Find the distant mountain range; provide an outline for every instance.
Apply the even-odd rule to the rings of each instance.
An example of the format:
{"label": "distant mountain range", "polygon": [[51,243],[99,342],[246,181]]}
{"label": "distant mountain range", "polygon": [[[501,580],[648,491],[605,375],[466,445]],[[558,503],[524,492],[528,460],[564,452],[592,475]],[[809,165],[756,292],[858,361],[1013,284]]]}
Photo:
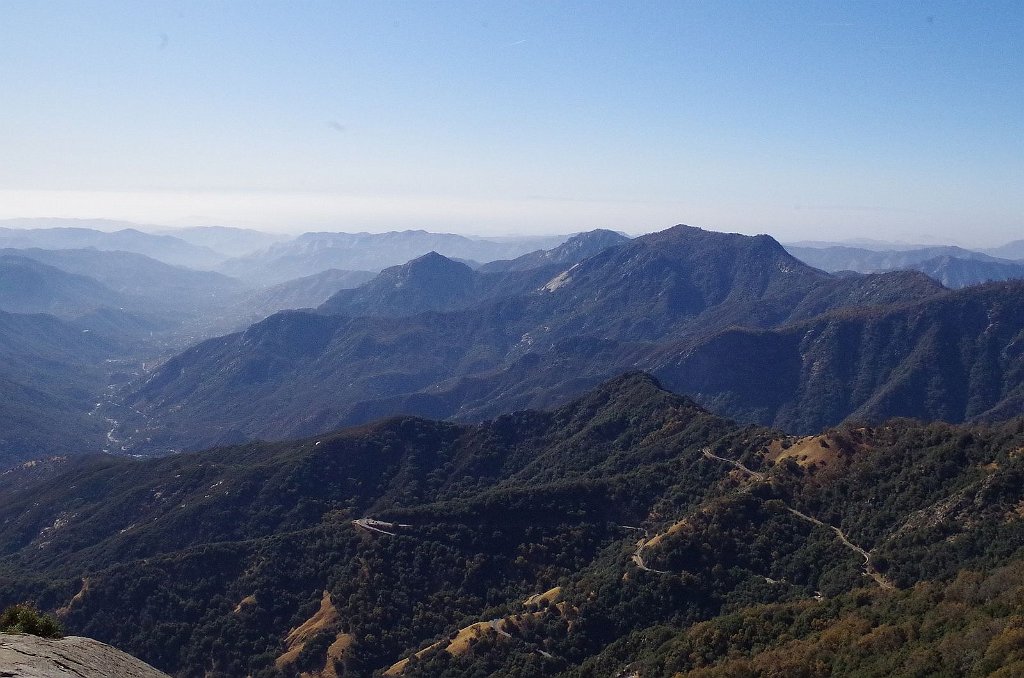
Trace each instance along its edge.
{"label": "distant mountain range", "polygon": [[[768,236],[748,237],[678,227],[613,246],[558,273],[541,269],[508,272],[501,285],[482,289],[505,290],[506,296],[473,296],[487,276],[435,254],[389,271],[362,287],[337,295],[317,312],[280,313],[240,333],[204,342],[168,361],[127,397],[127,405],[146,414],[145,422],[127,418],[126,428],[139,428],[140,449],[194,448],[255,437],[286,438],[397,413],[470,419],[493,416],[515,408],[552,405],[618,372],[634,368],[666,369],[666,350],[696,350],[737,325],[755,330],[795,327],[838,309],[892,307],[894,313],[913,313],[909,304],[948,292],[921,274],[901,272],[869,276],[832,276],[800,263]],[[838,407],[813,409],[802,419],[786,419],[766,391],[760,409],[742,400],[748,393],[755,400],[760,377],[743,354],[717,363],[718,379],[736,381],[734,394],[705,393],[725,413],[753,421],[792,424],[801,432],[836,423],[857,412],[857,398],[846,399]],[[966,385],[948,383],[933,396],[941,402],[961,397]],[[976,414],[961,408],[927,407],[928,411],[957,418]],[[871,398],[889,383],[878,378],[868,390]],[[896,413],[879,406],[870,415],[880,417]],[[816,372],[796,373],[798,386]],[[974,326],[968,326],[963,340],[974,341]],[[991,292],[996,297],[1015,293],[1010,288]],[[853,357],[841,353],[834,358],[842,364]],[[877,360],[894,368],[887,353]]]}
{"label": "distant mountain range", "polygon": [[431,311],[451,311],[469,308],[489,301],[532,293],[544,285],[568,266],[572,266],[612,246],[628,241],[627,237],[607,231],[598,230],[574,236],[554,249],[526,254],[514,260],[496,261],[473,270],[467,265],[432,252],[402,265],[386,269],[370,282],[357,288],[342,290],[321,306],[320,311],[331,315],[400,317]]}
{"label": "distant mountain range", "polygon": [[192,305],[216,302],[217,298],[226,298],[244,291],[247,287],[239,281],[211,271],[200,271],[180,266],[171,265],[147,256],[131,252],[65,248],[57,249],[25,248],[18,249],[0,249],[0,255],[26,257],[66,272],[88,277],[121,294],[131,297],[146,299],[148,303],[171,306],[182,304]]}
{"label": "distant mountain range", "polygon": [[[285,438],[401,413],[475,421],[523,407],[551,407],[624,370],[645,369],[724,414],[797,432],[812,431],[852,417],[874,421],[898,414],[955,421],[1003,418],[1018,408],[1012,313],[997,332],[976,318],[1014,307],[1015,285],[951,293],[920,273],[830,274],[804,264],[767,236],[748,237],[680,227],[634,239],[601,230],[577,235],[551,249],[474,267],[434,252],[380,272],[332,270],[270,286],[251,287],[222,274],[171,266],[138,254],[94,249],[0,249],[0,274],[9,276],[0,293],[0,311],[54,314],[112,347],[104,378],[132,385],[88,397],[98,403],[118,448],[150,453],[258,438]],[[908,262],[955,286],[974,274],[963,266],[1014,267],[981,254],[918,260],[927,253],[852,252],[839,254],[885,265]],[[387,243],[425,241],[422,233],[371,237],[371,254]],[[79,417],[84,400],[64,400],[63,417]],[[981,346],[986,341],[1001,358],[993,363]],[[204,338],[248,327],[244,330],[181,349]],[[304,309],[266,317],[290,307]],[[766,385],[758,372],[773,374]]]}
{"label": "distant mountain range", "polygon": [[[122,335],[136,339],[153,331],[171,342],[191,341],[244,327],[283,309],[317,307],[340,290],[368,282],[375,273],[333,270],[268,287],[255,289],[223,274],[170,265],[136,253],[90,249],[7,249],[0,251],[0,308],[12,312],[49,313],[72,319],[88,315],[90,326],[112,337]],[[102,316],[103,326],[95,323]]]}
{"label": "distant mountain range", "polygon": [[867,273],[909,268],[924,261],[943,256],[984,261],[996,261],[988,255],[954,246],[931,247],[900,250],[878,250],[840,246],[834,246],[818,248],[790,246],[786,249],[796,257],[812,266],[831,272],[846,270]]}
{"label": "distant mountain range", "polygon": [[14,248],[67,249],[95,248],[100,250],[131,252],[144,255],[168,264],[198,268],[211,268],[226,258],[212,249],[195,245],[173,236],[148,233],[132,228],[108,232],[90,228],[70,227],[36,228],[4,228],[4,224],[22,225],[22,220],[0,221],[0,247]]}
{"label": "distant mountain range", "polygon": [[1005,259],[1018,260],[1024,260],[1024,239],[1012,241],[1001,246],[984,250],[985,253],[991,256]]}
{"label": "distant mountain range", "polygon": [[226,262],[218,270],[238,278],[263,284],[280,282],[330,269],[377,271],[406,262],[432,251],[451,258],[482,262],[511,258],[544,247],[554,247],[569,236],[550,236],[501,240],[468,238],[460,235],[432,233],[424,231],[403,231],[384,233],[307,233],[288,241],[275,244],[260,252]]}
{"label": "distant mountain range", "polygon": [[169,264],[205,270],[216,270],[256,287],[264,287],[333,269],[379,271],[434,251],[474,264],[516,257],[526,253],[538,253],[563,243],[569,236],[536,236],[473,238],[452,234],[407,231],[382,233],[305,233],[298,236],[266,233],[249,229],[215,226],[192,227],[173,229],[106,220],[46,219],[0,220],[0,248],[60,250],[89,248],[141,254]]}
{"label": "distant mountain range", "polygon": [[[142,254],[170,264],[206,270],[216,270],[256,287],[265,287],[331,270],[378,271],[405,263],[433,251],[486,273],[509,272],[580,261],[628,238],[620,233],[598,229],[578,240],[562,236],[478,238],[418,231],[379,233],[305,233],[298,236],[266,233],[251,229],[217,226],[201,226],[174,229],[107,220],[45,219],[0,220],[0,248],[79,249],[88,248]],[[840,243],[805,241],[786,246],[800,260],[828,272],[854,271],[864,273],[898,270],[919,270],[953,288],[983,283],[1024,277],[1024,241],[1015,241],[996,248],[970,250],[953,246],[930,246],[865,240]]]}
{"label": "distant mountain range", "polygon": [[[953,246],[935,247],[922,247],[893,250],[880,250],[840,246],[813,247],[799,246],[787,246],[790,253],[814,267],[831,272],[851,271],[866,273],[896,270],[915,270],[926,274],[948,287],[959,288],[985,283],[1024,278],[1024,262],[997,258],[988,254]],[[1003,251],[1012,252],[1015,244],[1011,243]]]}
{"label": "distant mountain range", "polygon": [[269,233],[252,229],[217,226],[196,226],[159,230],[156,234],[171,236],[197,246],[209,249],[228,257],[244,256],[266,248],[276,243],[287,240],[293,236],[277,233]]}
{"label": "distant mountain range", "polygon": [[916,263],[911,268],[922,272],[948,287],[956,289],[989,282],[993,282],[1024,279],[1024,262],[1018,262],[999,260],[986,260],[974,258],[964,258],[945,255]]}
{"label": "distant mountain range", "polygon": [[0,310],[27,313],[51,313],[101,334],[123,347],[124,357],[139,356],[151,358],[171,350],[179,350],[198,339],[236,328],[236,323],[223,328],[226,314],[248,294],[248,288],[240,282],[217,273],[170,265],[136,253],[90,249],[7,249],[0,250],[0,275],[6,283],[0,288]]}
{"label": "distant mountain range", "polygon": [[[979,277],[1014,276],[1017,263],[956,249],[806,253],[885,272],[827,271],[803,262],[774,240],[679,226],[633,239],[600,230],[478,263],[498,250],[527,244],[413,233],[297,238],[225,263],[245,266],[250,282],[99,247],[0,249],[0,605],[28,601],[59,617],[68,629],[127,650],[173,675],[347,678],[458,676],[1018,675],[1019,603],[1024,590],[1024,279],[973,285]],[[253,233],[199,229],[190,248],[231,238],[240,251],[259,243]],[[416,252],[380,271],[317,268],[328,261],[378,262]],[[290,267],[310,274],[270,285]],[[456,253],[420,249],[429,243],[452,246]]]}
{"label": "distant mountain range", "polygon": [[102,306],[115,307],[123,303],[122,296],[96,280],[85,276],[67,272],[44,264],[34,259],[10,254],[2,254],[0,258],[0,310],[17,313],[46,313],[66,317],[77,317]]}
{"label": "distant mountain range", "polygon": [[[269,286],[252,287],[222,274],[171,265],[138,253],[93,247],[71,248],[71,244],[96,243],[125,231],[121,222],[84,222],[96,229],[60,226],[68,221],[42,223],[52,229],[21,232],[26,241],[42,241],[59,247],[50,250],[38,247],[0,249],[0,309],[15,315],[45,313],[63,319],[37,319],[53,324],[57,338],[76,333],[106,348],[103,360],[87,350],[78,358],[44,342],[39,347],[48,360],[35,362],[35,373],[9,375],[3,396],[7,399],[8,434],[0,438],[0,466],[41,452],[46,436],[62,439],[53,443],[53,450],[68,450],[65,435],[73,434],[79,442],[74,452],[121,448],[118,429],[124,417],[110,409],[116,407],[114,387],[155,362],[164,359],[195,341],[247,326],[283,309],[318,307],[341,290],[369,282],[377,274],[370,272],[331,270]],[[253,234],[235,229],[186,230],[214,245],[217,239],[240,237],[242,243]],[[381,299],[366,312],[399,315],[418,304],[430,308],[425,299],[410,305],[397,296],[392,309]],[[489,279],[492,289],[507,281],[503,274],[480,276],[470,270],[471,276]],[[536,285],[543,284],[555,270],[535,274]],[[464,264],[444,259],[446,265],[468,270]],[[20,358],[10,354],[13,369]],[[74,389],[62,388],[62,380]],[[25,319],[25,332],[32,323]],[[473,305],[472,294],[465,305]],[[507,294],[503,288],[494,295]]]}
{"label": "distant mountain range", "polygon": [[223,333],[237,331],[284,309],[304,309],[315,308],[323,304],[341,291],[350,289],[367,283],[376,277],[377,273],[366,271],[346,271],[335,269],[329,269],[322,272],[250,291],[241,296],[238,301],[223,312],[222,318],[223,322],[218,325]]}
{"label": "distant mountain range", "polygon": [[483,273],[508,272],[534,269],[554,265],[572,265],[597,254],[609,247],[619,245],[629,240],[628,236],[613,231],[602,229],[597,229],[572,236],[554,248],[534,251],[511,260],[498,260],[478,266],[478,270]]}

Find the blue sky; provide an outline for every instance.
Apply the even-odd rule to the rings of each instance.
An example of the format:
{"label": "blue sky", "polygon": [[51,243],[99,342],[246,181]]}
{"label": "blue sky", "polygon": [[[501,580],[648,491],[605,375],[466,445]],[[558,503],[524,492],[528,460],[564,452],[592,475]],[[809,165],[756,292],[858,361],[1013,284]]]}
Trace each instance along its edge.
{"label": "blue sky", "polygon": [[293,231],[413,228],[481,233],[566,232],[601,226],[641,233],[681,222],[722,230],[771,233],[783,239],[863,237],[992,245],[1024,235],[1024,3],[710,2],[184,2],[42,2],[0,1],[0,216],[110,217],[157,223],[225,223]]}

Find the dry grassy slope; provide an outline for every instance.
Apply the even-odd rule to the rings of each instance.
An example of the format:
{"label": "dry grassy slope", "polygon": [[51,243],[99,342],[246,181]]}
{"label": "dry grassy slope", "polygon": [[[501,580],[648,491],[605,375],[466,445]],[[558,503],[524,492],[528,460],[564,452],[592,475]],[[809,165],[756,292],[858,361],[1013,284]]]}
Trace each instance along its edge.
{"label": "dry grassy slope", "polygon": [[[315,614],[300,625],[289,632],[285,638],[287,650],[275,659],[275,666],[279,669],[285,669],[297,661],[307,642],[322,631],[335,630],[339,622],[339,616],[328,591],[324,591],[320,607]],[[302,678],[336,678],[335,661],[341,661],[345,653],[354,643],[354,638],[349,634],[338,631],[334,640],[328,648],[324,660],[324,667],[319,671],[301,673]],[[241,608],[247,601],[243,599],[236,610]]]}
{"label": "dry grassy slope", "polygon": [[[459,629],[448,642],[438,641],[416,652],[412,656],[421,659],[430,653],[443,647],[444,651],[456,657],[470,652],[475,641],[489,634],[501,637],[511,641],[521,630],[525,620],[539,618],[547,608],[555,610],[571,629],[572,619],[577,611],[568,603],[561,600],[562,592],[561,587],[555,587],[541,593],[531,595],[522,602],[523,610],[519,613],[487,621],[479,621]],[[400,660],[387,669],[382,675],[387,676],[402,676],[410,662],[411,657]]]}

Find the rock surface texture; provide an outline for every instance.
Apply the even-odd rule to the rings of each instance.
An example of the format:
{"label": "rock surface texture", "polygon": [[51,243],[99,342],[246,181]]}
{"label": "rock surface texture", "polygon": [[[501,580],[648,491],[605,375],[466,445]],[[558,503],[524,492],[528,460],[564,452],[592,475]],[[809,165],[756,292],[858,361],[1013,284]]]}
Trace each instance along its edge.
{"label": "rock surface texture", "polygon": [[71,637],[55,640],[20,634],[0,634],[0,678],[169,678],[165,674],[136,658],[101,642],[89,638]]}

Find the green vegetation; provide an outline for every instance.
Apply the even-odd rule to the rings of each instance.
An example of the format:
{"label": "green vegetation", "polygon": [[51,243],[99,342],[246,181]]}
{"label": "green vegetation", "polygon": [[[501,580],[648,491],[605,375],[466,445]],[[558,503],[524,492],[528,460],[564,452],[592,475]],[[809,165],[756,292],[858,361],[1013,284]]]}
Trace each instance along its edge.
{"label": "green vegetation", "polygon": [[[397,413],[478,421],[518,409],[562,403],[612,376],[638,368],[653,370],[678,392],[696,394],[726,416],[808,432],[842,421],[866,401],[886,393],[896,367],[887,352],[904,344],[884,346],[866,362],[880,362],[854,398],[832,402],[841,389],[830,373],[828,383],[810,383],[797,337],[803,323],[841,309],[889,310],[910,325],[908,343],[916,344],[930,336],[929,326],[912,323],[920,311],[907,305],[945,296],[946,290],[923,274],[900,272],[867,276],[832,276],[796,260],[769,236],[749,237],[678,226],[607,248],[575,265],[487,274],[434,254],[393,269],[361,288],[341,293],[320,312],[279,313],[239,333],[206,341],[172,358],[126,396],[128,430],[140,429],[130,442],[139,451],[200,448],[252,438],[276,439],[309,435],[335,426],[358,424]],[[755,339],[756,359],[741,350],[718,351],[717,335],[739,327],[755,332],[786,327],[784,341],[768,341],[787,359],[781,363]],[[944,381],[932,385],[933,409],[958,400],[967,381]],[[839,378],[862,367],[857,354],[832,344]],[[806,389],[831,397],[800,418],[796,401]],[[1004,328],[1011,338],[1021,327],[1021,313],[1006,312]],[[951,324],[951,338],[974,342],[977,325],[969,322],[959,334]],[[995,303],[1018,304],[1021,284],[1000,293]],[[1007,364],[985,365],[985,372],[997,377],[1017,364],[1013,358]],[[990,348],[995,356],[1008,341],[1001,332]],[[914,414],[881,408],[873,415]],[[922,394],[907,395],[916,404]]]}
{"label": "green vegetation", "polygon": [[40,314],[17,314],[0,311],[0,391],[5,395],[0,400],[0,469],[28,460],[101,449],[106,431],[103,419],[87,416],[95,402],[95,396],[105,385],[104,371],[98,366],[115,353],[114,343],[57,318]]}
{"label": "green vegetation", "polygon": [[[1010,576],[1024,558],[1024,419],[997,425],[958,426],[894,420],[881,427],[843,426],[805,440],[715,417],[640,373],[608,382],[575,402],[552,412],[522,412],[474,426],[403,417],[296,442],[252,444],[146,461],[105,457],[72,459],[31,475],[18,471],[0,491],[0,603],[31,599],[42,609],[59,610],[68,629],[110,643],[178,676],[289,676],[332,669],[342,676],[370,678],[406,657],[405,676],[617,675],[635,666],[644,677],[717,670],[725,675],[773,675],[769,667],[786,660],[800,672],[912,675],[921,665],[945,672],[963,634],[971,652],[965,671],[995,671],[1014,666],[1020,584]],[[832,529],[869,553],[872,568],[899,588],[885,591],[868,575],[863,558]],[[365,516],[396,523],[388,535],[359,528],[352,521]],[[529,607],[527,597],[560,586],[558,599]],[[303,645],[288,640],[290,631],[315,620]],[[764,477],[760,480],[713,456],[741,462]],[[480,626],[448,651],[449,640],[480,621]],[[330,614],[321,614],[325,590]]]}
{"label": "green vegetation", "polygon": [[754,606],[679,630],[663,626],[637,631],[570,673],[574,676],[606,676],[626,663],[641,675],[669,675],[706,678],[795,675],[812,677],[840,675],[887,676],[995,676],[1007,678],[1024,674],[1024,618],[1021,614],[1021,602],[1024,598],[1024,561],[1018,560],[989,572],[961,571],[952,581],[941,583],[926,582],[892,595],[873,590],[857,590],[824,603],[807,602]]}
{"label": "green vegetation", "polygon": [[1022,356],[1014,349],[1024,328],[1024,282],[980,286],[939,294],[916,303],[836,310],[802,322],[768,330],[734,328],[695,345],[683,344],[672,354],[680,356],[656,372],[671,390],[692,395],[713,410],[744,420],[773,425],[794,433],[813,433],[847,419],[877,423],[897,416],[952,422],[1004,420],[1020,414],[1024,388],[1020,380]]}
{"label": "green vegetation", "polygon": [[7,633],[21,633],[34,635],[46,638],[59,638],[63,636],[63,631],[61,625],[54,617],[40,612],[32,604],[14,604],[0,612],[0,632]]}

